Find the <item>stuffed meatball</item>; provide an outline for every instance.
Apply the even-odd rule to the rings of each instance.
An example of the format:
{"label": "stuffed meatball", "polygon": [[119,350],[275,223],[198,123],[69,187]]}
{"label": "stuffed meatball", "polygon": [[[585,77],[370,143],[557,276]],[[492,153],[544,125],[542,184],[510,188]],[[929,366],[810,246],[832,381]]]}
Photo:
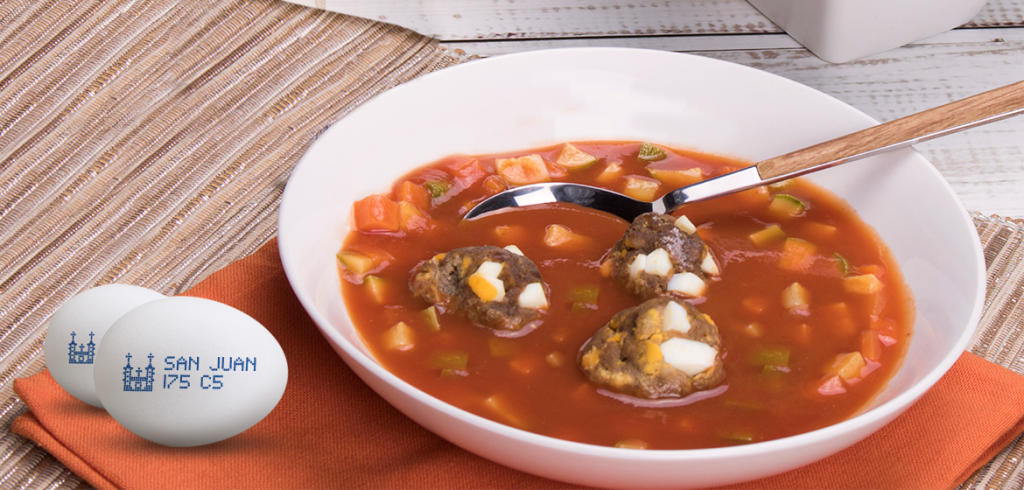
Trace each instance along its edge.
{"label": "stuffed meatball", "polygon": [[710,319],[683,300],[665,297],[648,300],[639,306],[620,311],[586,343],[577,361],[589,380],[619,393],[647,399],[682,397],[695,391],[708,390],[720,384],[726,378],[721,355],[721,339],[717,328]]}
{"label": "stuffed meatball", "polygon": [[517,332],[539,319],[541,314],[548,306],[548,290],[536,265],[515,249],[510,250],[492,246],[464,247],[438,255],[423,263],[411,279],[410,288],[414,295],[438,306],[444,310],[463,315],[473,322],[500,332]]}

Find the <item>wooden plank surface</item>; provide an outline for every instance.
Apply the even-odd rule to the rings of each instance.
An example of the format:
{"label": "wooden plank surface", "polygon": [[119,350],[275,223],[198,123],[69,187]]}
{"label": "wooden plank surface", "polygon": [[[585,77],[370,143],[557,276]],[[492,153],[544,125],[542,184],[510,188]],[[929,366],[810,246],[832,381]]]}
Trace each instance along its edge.
{"label": "wooden plank surface", "polygon": [[[585,37],[780,33],[780,29],[745,0],[669,1],[665,0],[493,0],[488,2],[477,0],[287,0],[300,4],[396,24],[443,41],[509,39],[532,39]],[[1020,26],[1024,17],[1024,3],[1019,0],[990,0],[968,27],[1001,27]]]}

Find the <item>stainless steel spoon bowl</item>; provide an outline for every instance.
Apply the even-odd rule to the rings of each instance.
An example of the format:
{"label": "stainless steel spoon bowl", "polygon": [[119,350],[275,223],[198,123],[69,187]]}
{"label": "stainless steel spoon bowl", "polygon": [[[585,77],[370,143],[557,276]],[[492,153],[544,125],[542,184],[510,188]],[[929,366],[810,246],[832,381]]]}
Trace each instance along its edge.
{"label": "stainless steel spoon bowl", "polygon": [[507,208],[558,202],[570,203],[607,212],[629,221],[646,212],[671,213],[685,204],[709,199],[802,175],[878,154],[1024,113],[1024,80],[912,115],[875,126],[819,144],[760,162],[753,166],[671,191],[658,200],[651,202],[639,201],[619,193],[596,187],[572,183],[543,183],[520,186],[501,192],[482,201],[465,215],[463,219],[472,219]]}

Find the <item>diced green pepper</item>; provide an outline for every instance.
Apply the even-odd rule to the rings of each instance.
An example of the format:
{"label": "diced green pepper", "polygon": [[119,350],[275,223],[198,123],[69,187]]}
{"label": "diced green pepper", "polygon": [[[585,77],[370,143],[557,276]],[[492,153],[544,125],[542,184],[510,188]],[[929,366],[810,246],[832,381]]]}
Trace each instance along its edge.
{"label": "diced green pepper", "polygon": [[643,142],[639,148],[638,159],[645,161],[658,161],[666,158],[667,156],[664,150],[648,142]]}
{"label": "diced green pepper", "polygon": [[430,359],[430,366],[435,369],[447,369],[464,370],[468,363],[468,354],[463,351],[446,351],[435,353]]}
{"label": "diced green pepper", "polygon": [[790,357],[790,353],[789,349],[783,348],[764,348],[754,354],[752,359],[752,363],[759,366],[788,367],[788,362]]}
{"label": "diced green pepper", "polygon": [[435,180],[424,183],[424,187],[428,190],[432,198],[438,198],[442,196],[450,189],[452,185],[450,182],[443,180]]}
{"label": "diced green pepper", "polygon": [[837,261],[837,265],[841,276],[845,277],[849,272],[849,265],[847,261],[843,256],[837,252],[833,254]]}
{"label": "diced green pepper", "polygon": [[774,213],[791,216],[796,216],[804,212],[806,205],[800,199],[788,194],[776,194],[773,197],[768,209]]}

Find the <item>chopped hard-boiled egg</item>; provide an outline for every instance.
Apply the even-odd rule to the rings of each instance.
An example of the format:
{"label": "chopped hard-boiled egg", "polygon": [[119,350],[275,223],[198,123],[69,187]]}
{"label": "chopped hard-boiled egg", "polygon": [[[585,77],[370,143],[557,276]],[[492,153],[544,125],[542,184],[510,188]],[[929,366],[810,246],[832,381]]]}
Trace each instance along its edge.
{"label": "chopped hard-boiled egg", "polygon": [[662,329],[666,331],[671,330],[687,333],[691,327],[686,309],[677,303],[673,301],[667,304],[664,311]]}
{"label": "chopped hard-boiled egg", "polygon": [[493,301],[500,301],[504,300],[505,293],[504,284],[498,277],[502,269],[503,264],[489,261],[485,261],[478,268],[468,279],[468,284],[473,291],[481,300],[486,302]]}
{"label": "chopped hard-boiled egg", "polygon": [[674,221],[674,226],[682,231],[690,236],[696,232],[696,227],[685,215],[681,215]]}
{"label": "chopped hard-boiled egg", "polygon": [[630,265],[629,270],[629,275],[633,278],[637,277],[639,273],[645,270],[646,266],[647,254],[638,254]]}
{"label": "chopped hard-boiled egg", "polygon": [[518,299],[518,303],[520,307],[535,309],[546,308],[548,304],[542,283],[529,283],[520,294]]}
{"label": "chopped hard-boiled egg", "polygon": [[523,252],[515,245],[509,245],[505,247],[504,248],[504,249],[515,254],[522,256],[524,256]]}
{"label": "chopped hard-boiled egg", "polygon": [[660,348],[665,362],[674,368],[685,373],[689,376],[693,376],[715,365],[715,360],[718,352],[709,345],[696,341],[680,338],[671,338],[660,344]]}
{"label": "chopped hard-boiled egg", "polygon": [[720,271],[716,262],[709,250],[705,249],[703,259],[701,265],[701,270],[707,274],[714,275],[720,275]]}
{"label": "chopped hard-boiled egg", "polygon": [[666,288],[670,291],[679,293],[689,297],[698,297],[704,294],[706,285],[701,277],[689,272],[673,274]]}
{"label": "chopped hard-boiled egg", "polygon": [[649,254],[647,256],[644,267],[644,272],[654,275],[667,276],[673,271],[673,265],[667,251],[662,248],[657,248]]}

